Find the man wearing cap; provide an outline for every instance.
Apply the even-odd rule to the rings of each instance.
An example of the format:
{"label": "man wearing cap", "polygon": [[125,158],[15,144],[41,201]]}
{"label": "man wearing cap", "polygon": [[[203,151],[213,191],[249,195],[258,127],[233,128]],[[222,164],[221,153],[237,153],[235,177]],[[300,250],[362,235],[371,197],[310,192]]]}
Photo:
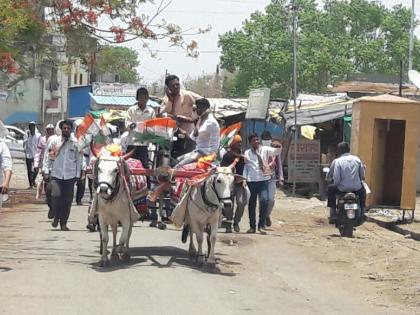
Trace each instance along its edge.
{"label": "man wearing cap", "polygon": [[[41,169],[42,171],[44,161],[45,149],[46,151],[47,143],[49,138],[54,135],[54,125],[49,123],[46,127],[45,136],[40,137],[38,143],[36,152],[34,160],[34,173],[38,174],[39,169]],[[50,219],[54,218],[53,217],[51,205],[51,192],[47,181],[44,181],[44,190],[46,193],[46,200],[49,208],[48,217]]]}
{"label": "man wearing cap", "polygon": [[[86,179],[87,167],[89,166],[90,160],[90,155],[91,151],[90,146],[86,146],[88,147],[84,147],[81,151],[82,157],[82,165],[81,172],[80,176],[76,182],[76,198],[75,196],[76,204],[79,206],[83,205],[82,200],[84,196],[86,188]],[[77,119],[74,123],[75,130],[73,135],[77,133],[77,128],[82,124],[83,120],[81,119]]]}
{"label": "man wearing cap", "polygon": [[70,213],[74,192],[74,185],[76,181],[80,176],[82,165],[82,156],[78,149],[77,140],[71,135],[72,125],[71,121],[62,121],[59,125],[61,131],[61,135],[55,137],[49,142],[47,147],[48,157],[47,161],[43,166],[44,179],[51,180],[51,198],[54,215],[54,219],[52,223],[53,228],[57,227],[59,222],[62,231],[68,231],[67,223]]}
{"label": "man wearing cap", "polygon": [[34,160],[36,153],[39,140],[41,136],[36,127],[36,122],[32,121],[28,124],[29,129],[27,132],[27,138],[24,144],[24,150],[26,158],[26,163],[28,180],[29,184],[29,189],[35,188],[35,179],[37,174],[34,170]]}
{"label": "man wearing cap", "polygon": [[[239,224],[243,215],[245,207],[248,203],[250,194],[246,182],[244,178],[235,180],[234,188],[233,192],[233,196],[236,200],[236,206],[235,215],[233,213],[234,206],[229,210],[225,211],[226,223],[226,233],[232,233],[232,219],[233,221],[233,227],[235,232],[240,232]],[[237,158],[237,162],[235,168],[235,173],[242,177],[245,164],[244,157],[242,154],[242,139],[240,135],[236,135],[233,139],[231,143],[227,152],[223,155],[222,160],[220,165],[224,167],[230,166]]]}

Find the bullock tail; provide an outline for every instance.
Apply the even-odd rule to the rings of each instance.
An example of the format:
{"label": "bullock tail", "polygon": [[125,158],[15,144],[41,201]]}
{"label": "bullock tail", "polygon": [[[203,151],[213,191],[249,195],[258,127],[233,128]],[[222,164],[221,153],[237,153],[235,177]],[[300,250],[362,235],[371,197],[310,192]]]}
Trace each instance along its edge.
{"label": "bullock tail", "polygon": [[188,224],[184,224],[182,234],[182,238],[181,236],[182,243],[186,243],[187,241],[188,236],[190,232],[190,228]]}

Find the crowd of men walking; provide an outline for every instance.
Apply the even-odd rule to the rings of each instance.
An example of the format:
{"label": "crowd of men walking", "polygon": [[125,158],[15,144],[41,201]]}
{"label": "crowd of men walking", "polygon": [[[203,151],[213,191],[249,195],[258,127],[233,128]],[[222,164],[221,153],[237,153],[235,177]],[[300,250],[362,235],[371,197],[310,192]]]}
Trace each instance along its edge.
{"label": "crowd of men walking", "polygon": [[[219,124],[211,112],[209,101],[197,94],[180,88],[179,78],[173,74],[166,78],[166,94],[159,110],[149,107],[149,94],[146,88],[138,88],[136,95],[137,103],[128,109],[124,126],[119,129],[120,137],[116,140],[125,152],[133,152],[133,158],[140,160],[145,168],[151,167],[149,160],[148,143],[136,141],[133,135],[138,122],[152,119],[158,116],[165,116],[173,118],[177,121],[178,133],[177,152],[183,153],[176,157],[176,168],[196,161],[201,157],[216,154],[221,157],[221,166],[231,165],[237,158],[236,171],[243,179],[235,183],[231,197],[237,202],[234,210],[224,212],[226,232],[240,232],[239,225],[246,207],[249,209],[249,228],[247,233],[266,233],[265,228],[271,225],[270,213],[274,206],[276,187],[282,183],[281,144],[277,142],[272,143],[270,132],[264,132],[260,137],[254,133],[248,137],[250,149],[243,152],[244,145],[240,136],[236,135],[228,147],[219,152],[220,138],[220,129]],[[49,209],[48,218],[52,219],[52,226],[65,231],[69,230],[67,224],[76,188],[76,203],[81,206],[86,187],[86,170],[94,157],[89,147],[80,151],[74,133],[80,123],[64,120],[55,125],[47,124],[44,135],[38,131],[35,122],[28,123],[27,138],[24,145],[28,178],[29,188],[44,191]],[[148,197],[151,202],[155,201],[167,186],[165,184],[156,188]],[[257,225],[256,218],[257,199],[259,202],[259,219]],[[38,181],[43,183],[37,185],[36,177],[40,175]],[[3,165],[8,165],[6,160]]]}
{"label": "crowd of men walking", "polygon": [[[235,171],[239,178],[232,189],[232,198],[236,206],[223,212],[224,220],[223,224],[227,233],[240,232],[239,224],[243,216],[245,208],[248,207],[249,223],[248,233],[257,233],[266,234],[266,228],[272,226],[271,214],[274,207],[277,188],[283,184],[283,175],[281,158],[282,146],[280,142],[272,140],[270,132],[264,131],[260,138],[256,133],[248,136],[248,149],[243,152],[244,144],[240,135],[236,135],[231,141],[228,148],[220,148],[220,126],[210,110],[210,101],[194,93],[180,88],[179,78],[173,74],[166,78],[166,93],[160,108],[156,110],[149,105],[149,94],[146,88],[139,88],[136,95],[137,103],[128,109],[124,126],[120,126],[119,137],[113,140],[121,145],[123,152],[133,152],[133,158],[140,160],[144,168],[151,168],[148,149],[149,143],[136,141],[134,134],[137,123],[160,116],[171,117],[177,121],[178,133],[178,140],[171,152],[176,152],[176,168],[196,161],[203,156],[219,156],[221,166],[229,166],[236,160]],[[24,145],[29,189],[37,188],[37,197],[44,190],[49,209],[48,218],[53,220],[51,224],[55,229],[59,224],[62,231],[69,231],[67,224],[69,218],[76,185],[76,203],[81,206],[86,187],[87,169],[95,158],[89,146],[80,150],[74,133],[81,121],[72,122],[68,120],[58,121],[56,126],[48,124],[43,135],[37,130],[35,122],[29,122],[26,139]],[[335,198],[337,193],[349,190],[355,191],[360,195],[363,208],[365,196],[364,189],[361,183],[364,179],[364,168],[361,160],[350,154],[348,144],[342,143],[338,146],[342,153],[332,164],[331,173],[332,185],[328,188],[329,200],[328,205],[331,209],[330,220],[333,224],[335,217]],[[12,171],[12,159],[8,148],[4,140],[0,140],[0,173],[1,191],[0,205],[9,188]],[[154,188],[147,198],[154,203],[163,191],[171,185],[169,181]],[[0,139],[5,137],[7,130],[1,122],[0,127]],[[90,190],[90,201],[92,201],[92,174],[88,179],[88,186]],[[37,185],[36,179],[39,172],[42,181]],[[257,200],[259,204],[259,214],[257,222]]]}

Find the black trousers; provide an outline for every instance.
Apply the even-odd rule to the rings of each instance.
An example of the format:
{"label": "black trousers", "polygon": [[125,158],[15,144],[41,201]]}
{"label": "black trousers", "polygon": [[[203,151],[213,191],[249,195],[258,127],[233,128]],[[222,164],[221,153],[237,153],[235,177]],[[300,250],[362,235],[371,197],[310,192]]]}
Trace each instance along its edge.
{"label": "black trousers", "polygon": [[51,208],[52,210],[52,205],[51,190],[51,186],[50,181],[44,181],[44,189],[46,196],[46,202],[50,210]]}
{"label": "black trousers", "polygon": [[55,220],[59,221],[61,225],[66,225],[70,214],[71,207],[74,195],[74,188],[76,180],[75,178],[66,180],[54,178],[52,178],[50,183],[51,187],[51,197],[52,205],[55,217]]}
{"label": "black trousers", "polygon": [[[336,207],[336,198],[337,194],[342,194],[345,192],[340,191],[336,185],[330,185],[329,184],[327,193],[328,195],[328,201],[327,206],[334,210],[335,213]],[[359,191],[355,192],[359,197],[360,204],[362,211],[365,207],[366,203],[366,192],[363,186],[362,187]]]}
{"label": "black trousers", "polygon": [[146,146],[137,146],[129,145],[127,148],[127,152],[129,152],[133,150],[134,148],[134,153],[132,157],[133,158],[139,160],[140,160],[144,168],[149,168],[149,162],[148,147]]}
{"label": "black trousers", "polygon": [[77,188],[76,193],[76,201],[77,203],[81,203],[85,192],[86,186],[86,178],[81,179],[77,180],[76,185]]}
{"label": "black trousers", "polygon": [[92,178],[88,178],[88,184],[90,195],[90,201],[94,200],[93,199],[93,180]]}
{"label": "black trousers", "polygon": [[35,181],[37,175],[38,174],[33,171],[34,160],[33,158],[31,159],[26,158],[27,175],[29,184],[29,186],[34,187],[36,186]]}

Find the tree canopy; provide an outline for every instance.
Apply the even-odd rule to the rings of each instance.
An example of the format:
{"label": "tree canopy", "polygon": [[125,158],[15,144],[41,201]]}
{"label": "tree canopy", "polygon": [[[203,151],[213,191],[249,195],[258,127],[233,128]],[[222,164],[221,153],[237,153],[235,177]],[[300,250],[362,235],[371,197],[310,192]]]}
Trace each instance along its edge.
{"label": "tree canopy", "polygon": [[[387,9],[381,3],[362,0],[326,0],[320,8],[314,0],[298,0],[298,30],[297,34],[298,46],[297,57],[298,61],[297,78],[299,91],[312,92],[322,92],[326,90],[327,85],[345,79],[347,75],[354,73],[369,73],[398,74],[401,60],[407,68],[410,21],[410,10],[400,5]],[[225,82],[225,90],[229,96],[246,96],[250,88],[266,86],[271,87],[273,96],[290,97],[292,78],[292,17],[285,0],[273,0],[263,12],[254,12],[249,19],[245,21],[241,29],[227,32],[219,37],[219,45],[222,49],[221,66],[235,75]],[[413,65],[420,65],[418,50],[420,46],[416,38]]]}
{"label": "tree canopy", "polygon": [[98,62],[97,60],[96,70],[98,75],[109,73],[118,75],[121,83],[138,83],[138,73],[136,68],[140,63],[138,59],[138,53],[134,50],[130,48],[126,47],[110,46],[102,46],[98,53]]}

